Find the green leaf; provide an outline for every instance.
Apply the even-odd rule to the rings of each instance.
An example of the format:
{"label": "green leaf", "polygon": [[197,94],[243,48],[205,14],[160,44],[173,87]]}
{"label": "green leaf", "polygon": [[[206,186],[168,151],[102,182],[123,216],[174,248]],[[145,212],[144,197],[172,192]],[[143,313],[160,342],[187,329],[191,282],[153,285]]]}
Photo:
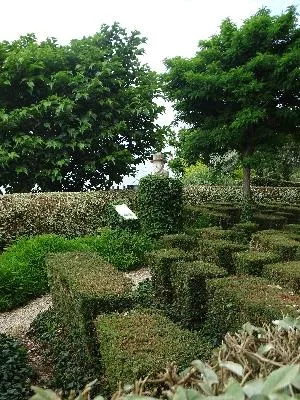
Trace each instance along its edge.
{"label": "green leaf", "polygon": [[262,390],[264,384],[264,380],[262,379],[256,379],[248,382],[243,386],[243,389],[246,395],[250,398],[252,397],[260,394]]}
{"label": "green leaf", "polygon": [[198,391],[197,391],[194,389],[184,389],[183,387],[179,386],[178,386],[174,395],[173,400],[198,400],[203,399],[203,395]]}
{"label": "green leaf", "polygon": [[48,389],[43,389],[33,386],[32,389],[34,390],[35,394],[30,400],[61,400],[52,390]]}
{"label": "green leaf", "polygon": [[233,379],[225,391],[225,395],[227,396],[231,396],[236,400],[244,400],[245,396],[244,392],[242,388],[238,382],[234,380]]}
{"label": "green leaf", "polygon": [[280,368],[272,372],[267,378],[263,386],[262,393],[268,395],[277,391],[284,388],[292,383],[299,373],[299,365],[288,365]]}
{"label": "green leaf", "polygon": [[219,367],[225,368],[229,370],[235,374],[241,377],[243,376],[243,368],[240,364],[229,361],[225,362],[221,362],[219,365],[221,366]]}
{"label": "green leaf", "polygon": [[199,360],[195,360],[192,362],[192,366],[194,366],[198,372],[200,372],[202,375],[204,380],[208,383],[210,387],[214,384],[218,384],[219,382],[218,378],[216,374],[211,368],[207,367],[204,363]]}
{"label": "green leaf", "polygon": [[266,354],[268,352],[272,349],[274,349],[274,346],[270,343],[266,343],[268,344],[262,344],[259,348],[258,347],[257,354],[262,355]]}

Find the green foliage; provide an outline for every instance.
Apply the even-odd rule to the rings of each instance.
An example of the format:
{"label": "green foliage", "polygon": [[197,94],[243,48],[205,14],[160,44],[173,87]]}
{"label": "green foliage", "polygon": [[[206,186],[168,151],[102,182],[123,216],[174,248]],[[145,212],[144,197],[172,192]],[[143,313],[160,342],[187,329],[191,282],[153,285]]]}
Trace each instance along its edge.
{"label": "green foliage", "polygon": [[78,250],[87,250],[88,248],[85,243],[78,241],[69,241],[62,237],[54,235],[43,235],[32,238],[23,238],[19,240],[0,255],[0,311],[5,311],[17,307],[38,296],[48,291],[48,285],[47,276],[45,268],[45,259],[48,252],[56,252]]}
{"label": "green foliage", "polygon": [[267,279],[276,284],[278,284],[288,289],[289,289],[298,294],[300,294],[300,261],[291,261],[287,262],[281,262],[269,264],[264,266],[263,272],[263,276]]}
{"label": "green foliage", "polygon": [[140,181],[137,194],[138,212],[138,216],[140,220],[142,230],[147,233],[154,236],[179,232],[182,226],[182,210],[183,206],[182,193],[182,184],[179,180],[158,174],[144,176]]}
{"label": "green foliage", "polygon": [[196,334],[180,328],[165,317],[153,311],[147,310],[142,311],[133,311],[129,313],[105,315],[99,316],[96,321],[96,327],[100,344],[100,350],[106,373],[109,384],[112,389],[116,387],[119,382],[127,383],[143,377],[148,374],[152,375],[162,370],[166,363],[175,362],[181,368],[188,366],[191,359],[201,356],[202,359],[207,359],[211,350],[210,345]]}
{"label": "green foliage", "polygon": [[195,234],[201,239],[210,239],[208,240],[215,239],[225,239],[230,240],[232,233],[231,229],[221,229],[221,228],[217,226],[212,226],[214,227],[210,227],[199,229],[194,230]]}
{"label": "green foliage", "polygon": [[[243,199],[242,191],[240,187],[228,186],[191,185],[183,187],[183,200],[185,205],[200,206],[204,203],[221,202],[242,203]],[[279,187],[252,187],[252,199],[254,203],[282,203],[298,205],[299,204],[300,192],[300,188],[291,187],[287,188]]]}
{"label": "green foliage", "polygon": [[207,160],[210,154],[215,153],[222,155],[231,150],[237,150],[244,169],[244,195],[249,200],[250,190],[250,169],[259,163],[258,153],[267,150],[271,153],[285,142],[289,141],[292,134],[295,138],[299,135],[299,116],[298,109],[300,100],[298,94],[300,89],[298,76],[299,56],[299,28],[296,7],[290,6],[284,14],[273,17],[265,7],[249,18],[239,27],[227,18],[222,22],[219,33],[199,42],[199,48],[195,56],[189,59],[180,57],[166,60],[168,71],[165,75],[165,92],[177,111],[177,119],[190,127],[180,130],[178,142],[178,156],[190,164],[194,164],[200,159]]}
{"label": "green foliage", "polygon": [[162,147],[162,129],[154,122],[163,109],[153,99],[160,96],[158,75],[140,62],[140,57],[144,51],[142,47],[146,40],[136,31],[128,33],[115,22],[111,27],[103,25],[95,35],[73,40],[68,45],[62,46],[53,38],[39,43],[34,35],[28,35],[12,42],[4,41],[0,43],[1,86],[0,103],[0,138],[1,146],[0,157],[2,184],[12,186],[8,189],[14,192],[29,192],[37,183],[42,191],[79,191],[101,187],[110,187],[113,182],[121,182],[123,176],[133,171],[133,166],[146,158],[155,146]]}
{"label": "green foliage", "polygon": [[31,393],[30,386],[30,381],[33,376],[33,371],[27,361],[27,353],[20,341],[0,333],[0,400],[6,400],[10,399],[17,400],[21,400],[28,399]]}
{"label": "green foliage", "polygon": [[222,239],[215,239],[213,240],[202,240],[200,243],[200,251],[202,259],[208,262],[214,263],[220,267],[226,269],[230,273],[235,273],[234,268],[233,253],[241,251],[248,249],[246,245],[235,243],[231,241]]}
{"label": "green foliage", "polygon": [[285,260],[286,261],[290,260],[294,260],[298,258],[300,245],[299,241],[290,238],[288,234],[279,231],[273,230],[267,230],[256,233],[252,236],[251,247],[253,250],[268,251],[274,252],[278,254],[281,260]]}
{"label": "green foliage", "polygon": [[223,277],[228,274],[226,270],[210,263],[206,263],[202,261],[196,261],[190,262],[184,261],[180,261],[173,264],[171,270],[171,282],[173,293],[173,300],[174,316],[179,323],[190,329],[198,329],[204,321],[206,316],[207,307],[206,279]]}
{"label": "green foliage", "polygon": [[104,229],[100,235],[93,237],[87,238],[88,243],[91,248],[101,254],[103,258],[115,266],[120,270],[127,271],[143,267],[146,261],[145,258],[145,253],[152,250],[155,246],[155,242],[149,236],[128,231],[129,230],[118,230]]}
{"label": "green foliage", "polygon": [[197,237],[190,235],[182,233],[180,234],[175,234],[163,235],[159,240],[159,244],[161,244],[161,247],[166,248],[178,248],[182,250],[187,251],[191,250],[196,251],[198,247],[198,241]]}
{"label": "green foliage", "polygon": [[147,254],[148,261],[148,265],[150,266],[152,277],[153,290],[154,290],[156,302],[161,306],[171,304],[173,295],[171,281],[171,270],[173,263],[177,261],[184,260],[188,261],[195,260],[199,254],[191,252],[186,252],[182,250],[175,248],[168,249],[163,249],[151,252]]}
{"label": "green foliage", "polygon": [[285,216],[279,215],[274,214],[272,215],[261,213],[257,214],[253,214],[253,221],[259,225],[261,229],[277,229],[281,228],[287,223],[287,219]]}
{"label": "green foliage", "polygon": [[74,368],[69,370],[69,376],[65,376],[64,388],[81,387],[89,381],[99,375],[101,367],[99,363],[99,357],[96,338],[94,332],[93,320],[98,314],[125,310],[132,307],[133,299],[131,292],[131,282],[119,271],[95,253],[83,253],[74,252],[70,253],[51,254],[47,260],[47,267],[54,310],[56,314],[57,322],[64,333],[64,341],[68,351],[68,356]]}
{"label": "green foliage", "polygon": [[[3,248],[21,236],[31,236],[49,233],[71,237],[90,235],[96,234],[98,228],[104,224],[105,209],[108,203],[117,200],[125,195],[121,191],[113,190],[108,191],[103,191],[79,193],[50,193],[28,194],[19,194],[0,196],[0,247]],[[129,206],[133,207],[136,194],[134,191],[126,191],[126,198],[130,201]]]}
{"label": "green foliage", "polygon": [[300,303],[300,297],[294,294],[285,292],[279,287],[270,285],[269,281],[256,277],[244,276],[242,277],[233,276],[225,278],[213,279],[207,281],[208,302],[207,307],[207,317],[204,330],[210,338],[221,339],[228,331],[233,332],[237,331],[242,324],[248,321],[259,326],[263,323],[268,323],[282,315],[293,315],[297,316]]}
{"label": "green foliage", "polygon": [[219,208],[212,209],[207,207],[206,205],[200,206],[187,205],[184,207],[183,220],[184,226],[190,229],[191,227],[196,228],[204,228],[212,226],[218,226],[224,228],[228,228],[232,224],[236,217],[226,210],[225,207],[219,206]]}
{"label": "green foliage", "polygon": [[243,274],[250,275],[261,276],[263,272],[265,264],[273,263],[279,260],[279,255],[275,253],[268,252],[250,251],[246,251],[242,252],[238,252],[233,255],[236,275],[245,275]]}
{"label": "green foliage", "polygon": [[232,240],[245,244],[250,242],[251,237],[253,233],[257,232],[258,228],[259,228],[257,224],[255,223],[249,222],[245,222],[243,223],[239,223],[232,226],[231,231],[232,229],[232,234],[231,236]]}

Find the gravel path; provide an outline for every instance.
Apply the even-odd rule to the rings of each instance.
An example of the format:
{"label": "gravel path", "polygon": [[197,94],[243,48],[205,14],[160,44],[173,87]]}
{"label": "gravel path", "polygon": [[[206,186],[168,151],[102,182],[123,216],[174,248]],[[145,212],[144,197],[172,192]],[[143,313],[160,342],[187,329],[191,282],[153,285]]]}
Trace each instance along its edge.
{"label": "gravel path", "polygon": [[[8,334],[14,336],[21,336],[28,331],[29,327],[32,322],[40,312],[47,310],[52,304],[50,295],[46,295],[32,301],[25,306],[8,312],[0,313],[0,333]],[[141,269],[124,274],[128,277],[133,280],[134,288],[141,282],[146,279],[151,278],[150,272],[148,268],[141,268]]]}
{"label": "gravel path", "polygon": [[48,309],[52,304],[50,295],[46,295],[32,301],[25,306],[8,312],[0,313],[0,333],[9,334],[15,336],[19,336],[23,334],[28,330],[30,325],[35,318],[39,313]]}

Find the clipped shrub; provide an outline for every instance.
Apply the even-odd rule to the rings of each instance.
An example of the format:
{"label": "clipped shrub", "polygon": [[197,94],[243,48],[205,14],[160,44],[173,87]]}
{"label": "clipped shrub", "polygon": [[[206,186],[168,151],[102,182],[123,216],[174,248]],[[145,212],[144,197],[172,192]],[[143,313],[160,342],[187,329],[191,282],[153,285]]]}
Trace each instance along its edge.
{"label": "clipped shrub", "polygon": [[300,260],[298,261],[294,261],[273,263],[268,265],[265,265],[263,271],[263,276],[272,282],[280,285],[295,292],[300,294]]}
{"label": "clipped shrub", "polygon": [[246,250],[247,246],[230,241],[228,240],[216,239],[214,240],[204,240],[200,241],[200,249],[201,257],[204,261],[214,263],[220,267],[224,268],[231,274],[235,272],[234,269],[233,253]]}
{"label": "clipped shrub", "polygon": [[[70,237],[93,235],[97,233],[98,228],[104,224],[105,210],[107,204],[112,201],[120,197],[124,198],[124,191],[110,190],[108,191],[85,192],[75,193],[69,192],[12,194],[0,196],[0,245],[2,248],[10,244],[17,238],[21,236],[31,236],[45,234],[55,234]],[[134,208],[136,192],[126,190],[126,198],[130,201],[130,205]]]}
{"label": "clipped shrub", "polygon": [[241,275],[245,274],[250,275],[261,276],[263,269],[266,264],[273,263],[280,260],[278,254],[269,252],[249,251],[242,252],[238,252],[233,255],[234,263],[235,267],[235,271],[237,275]]}
{"label": "clipped shrub", "polygon": [[284,230],[290,233],[291,233],[295,234],[300,235],[300,224],[287,224],[284,228]]}
{"label": "clipped shrub", "polygon": [[253,250],[265,251],[269,251],[274,252],[278,254],[281,260],[287,261],[296,259],[300,245],[298,241],[292,239],[287,235],[282,232],[277,232],[273,230],[259,232],[253,235],[250,245]]}
{"label": "clipped shrub", "polygon": [[142,231],[153,236],[159,236],[164,234],[177,233],[181,230],[182,224],[182,210],[183,206],[182,193],[182,184],[179,180],[165,176],[165,175],[156,174],[143,177],[140,181],[137,193],[138,215],[141,225]]}
{"label": "clipped shrub", "polygon": [[30,300],[39,296],[45,293],[49,290],[45,265],[45,258],[48,252],[56,252],[78,250],[84,250],[88,248],[87,245],[79,240],[69,241],[62,237],[55,235],[42,235],[32,238],[22,238],[3,252],[0,256],[0,311],[6,311],[24,304]]}
{"label": "clipped shrub", "polygon": [[102,257],[120,270],[125,271],[129,271],[137,268],[141,268],[145,262],[145,253],[155,248],[155,241],[145,234],[134,233],[127,230],[118,230],[104,229],[100,235],[88,238],[87,237],[87,242],[91,249],[100,253]]}
{"label": "clipped shrub", "polygon": [[258,231],[259,227],[258,224],[251,222],[245,222],[243,223],[238,223],[233,225],[231,229],[231,239],[234,241],[245,244],[249,243],[253,234]]}
{"label": "clipped shrub", "polygon": [[194,251],[198,249],[198,241],[197,237],[193,236],[184,233],[182,234],[176,234],[164,235],[160,238],[159,242],[163,248],[178,248],[186,251],[193,250],[195,250]]}
{"label": "clipped shrub", "polygon": [[124,310],[132,307],[131,282],[118,270],[95,253],[70,252],[49,255],[47,259],[47,266],[54,310],[57,314],[58,322],[61,326],[65,335],[64,339],[70,351],[71,362],[75,366],[73,372],[70,370],[69,382],[82,385],[95,378],[99,372],[99,364],[93,320],[98,314]]}
{"label": "clipped shrub", "polygon": [[180,261],[173,264],[171,270],[171,282],[173,293],[173,300],[174,314],[179,322],[184,326],[188,328],[195,329],[199,328],[201,324],[205,319],[206,313],[207,296],[206,287],[206,280],[213,278],[223,277],[228,274],[226,270],[215,265],[201,261],[196,261],[190,262],[184,261]]}
{"label": "clipped shrub", "polygon": [[300,306],[300,296],[285,292],[277,286],[270,285],[268,281],[262,278],[246,276],[240,277],[232,276],[224,278],[213,279],[207,280],[208,304],[207,317],[204,330],[212,338],[221,339],[226,332],[234,332],[238,330],[240,326],[248,321],[259,326],[264,323],[268,323],[282,315],[298,315]]}
{"label": "clipped shrub", "polygon": [[0,333],[0,400],[6,400],[10,399],[17,400],[21,400],[28,399],[31,393],[30,387],[31,379],[33,376],[33,371],[27,361],[27,353],[20,341]]}
{"label": "clipped shrub", "polygon": [[286,217],[281,215],[275,214],[270,215],[265,213],[261,213],[257,214],[253,214],[253,221],[259,225],[260,229],[277,229],[281,228],[285,225],[287,224],[287,219]]}
{"label": "clipped shrub", "polygon": [[172,303],[172,289],[170,275],[171,277],[171,272],[172,264],[177,261],[184,260],[190,261],[197,258],[197,253],[187,252],[174,248],[169,249],[163,249],[151,252],[147,254],[148,264],[151,270],[152,278],[153,289],[155,294],[156,302],[164,304],[168,304]]}
{"label": "clipped shrub", "polygon": [[231,239],[232,233],[233,232],[229,229],[221,229],[221,228],[217,226],[212,226],[214,227],[210,227],[199,229],[196,230],[196,231],[199,237],[203,239],[209,239],[207,240],[214,239],[223,239],[227,240]]}
{"label": "clipped shrub", "polygon": [[134,311],[123,314],[102,315],[98,317],[95,323],[100,345],[100,351],[110,388],[114,389],[119,382],[128,383],[150,374],[151,375],[160,372],[167,363],[176,362],[180,369],[189,365],[191,359],[199,357],[205,360],[209,357],[211,347],[206,341],[202,339],[195,333],[180,328],[165,317],[148,309],[143,311]]}

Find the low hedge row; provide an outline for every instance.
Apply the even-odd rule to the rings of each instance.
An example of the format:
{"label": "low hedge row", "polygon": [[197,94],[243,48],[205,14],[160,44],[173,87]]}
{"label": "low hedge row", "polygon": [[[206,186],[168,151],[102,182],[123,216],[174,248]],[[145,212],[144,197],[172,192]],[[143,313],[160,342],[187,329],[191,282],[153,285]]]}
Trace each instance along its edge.
{"label": "low hedge row", "polygon": [[174,362],[182,369],[189,365],[191,359],[200,358],[205,361],[209,358],[211,350],[211,345],[206,341],[202,339],[194,332],[182,329],[165,317],[152,310],[144,310],[140,311],[133,311],[128,313],[104,315],[98,317],[95,323],[100,345],[100,350],[102,361],[105,366],[105,370],[109,384],[112,389],[116,388],[119,382],[127,383],[132,382],[146,375],[154,375],[163,370],[166,364]]}
{"label": "low hedge row", "polygon": [[280,285],[296,293],[300,294],[300,261],[290,261],[288,262],[281,262],[269,264],[264,266],[263,271],[263,276],[270,281]]}
{"label": "low hedge row", "polygon": [[233,259],[234,259],[235,271],[237,275],[250,275],[261,276],[263,272],[263,269],[266,264],[277,262],[280,258],[278,254],[269,252],[251,251],[244,251],[242,252],[238,252],[234,254]]}
{"label": "low hedge row", "polygon": [[[184,187],[183,195],[184,203],[194,205],[200,205],[207,202],[224,202],[239,203],[243,201],[242,187],[219,186],[197,185],[190,185]],[[300,187],[252,187],[252,197],[255,203],[275,203],[273,202],[292,204],[299,204],[300,192]]]}
{"label": "low hedge row", "polygon": [[98,351],[93,320],[98,314],[125,310],[132,307],[133,299],[131,295],[132,286],[130,281],[119,271],[101,258],[98,254],[86,252],[69,252],[49,255],[46,262],[54,310],[57,314],[58,320],[65,333],[65,340],[71,350],[74,368],[73,375],[69,377],[71,381],[86,383],[95,377],[95,373],[99,372],[100,365],[97,359]]}
{"label": "low hedge row", "polygon": [[300,259],[300,242],[296,240],[291,238],[290,235],[284,233],[279,231],[273,230],[266,230],[257,233],[252,236],[251,244],[250,245],[253,250],[265,251],[269,251],[274,252],[278,254],[281,260],[287,261]]}
{"label": "low hedge row", "polygon": [[277,286],[270,285],[268,281],[262,278],[256,277],[244,277],[231,276],[226,278],[213,279],[207,280],[207,316],[204,330],[209,337],[219,340],[228,331],[232,332],[237,331],[242,324],[249,321],[254,325],[258,326],[276,319],[282,315],[287,315],[298,316],[300,307],[300,296],[291,293],[287,293]]}
{"label": "low hedge row", "polygon": [[[72,237],[96,234],[98,228],[104,224],[105,210],[107,204],[121,197],[124,197],[124,191],[111,190],[106,191],[71,193],[64,192],[60,193],[17,194],[0,196],[0,248],[6,246],[20,236],[30,236],[50,233]],[[130,202],[134,209],[136,193],[133,191],[125,191],[126,197]]]}
{"label": "low hedge row", "polygon": [[202,261],[195,261],[191,262],[181,261],[173,264],[171,270],[171,283],[173,291],[173,304],[172,304],[174,315],[177,318],[181,325],[191,329],[195,329],[199,328],[206,318],[206,304],[207,296],[206,283],[207,279],[217,278],[227,276],[228,272],[224,269],[210,263],[206,263]]}

